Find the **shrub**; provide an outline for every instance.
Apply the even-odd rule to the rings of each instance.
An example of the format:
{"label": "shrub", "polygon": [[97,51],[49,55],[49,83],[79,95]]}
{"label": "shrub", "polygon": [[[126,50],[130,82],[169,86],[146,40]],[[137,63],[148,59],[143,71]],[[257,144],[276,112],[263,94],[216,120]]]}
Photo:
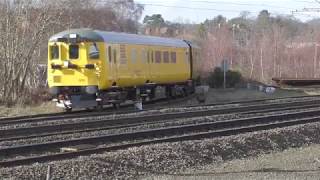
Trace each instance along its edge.
{"label": "shrub", "polygon": [[218,88],[223,86],[223,72],[221,68],[220,67],[216,67],[213,72],[210,73],[208,77],[207,82],[211,88]]}
{"label": "shrub", "polygon": [[[211,88],[219,88],[223,87],[223,80],[224,78],[223,71],[220,67],[216,67],[213,72],[210,73],[208,77],[207,82]],[[233,87],[240,82],[241,82],[242,78],[242,76],[239,72],[235,71],[228,70],[226,73],[226,87],[230,88]]]}
{"label": "shrub", "polygon": [[239,83],[240,81],[241,83],[242,76],[239,72],[235,71],[230,71],[230,70],[226,73],[227,83],[227,87],[235,87],[235,85]]}

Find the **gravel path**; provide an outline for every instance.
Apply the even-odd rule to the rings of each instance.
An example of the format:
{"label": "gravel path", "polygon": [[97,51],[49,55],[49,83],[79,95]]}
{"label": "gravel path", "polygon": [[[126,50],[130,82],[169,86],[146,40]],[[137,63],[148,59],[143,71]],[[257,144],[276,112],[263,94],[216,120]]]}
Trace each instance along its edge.
{"label": "gravel path", "polygon": [[46,170],[49,164],[52,168],[52,175],[54,179],[133,179],[150,177],[157,177],[169,174],[178,174],[185,171],[190,168],[195,169],[211,164],[220,164],[223,162],[241,158],[253,157],[261,154],[270,153],[276,151],[282,151],[288,148],[296,148],[308,145],[312,143],[320,143],[320,123],[311,123],[313,124],[302,125],[286,128],[226,137],[201,140],[158,144],[132,148],[125,150],[76,158],[77,159],[68,160],[10,168],[4,168],[0,169],[0,177],[15,179],[44,179]]}

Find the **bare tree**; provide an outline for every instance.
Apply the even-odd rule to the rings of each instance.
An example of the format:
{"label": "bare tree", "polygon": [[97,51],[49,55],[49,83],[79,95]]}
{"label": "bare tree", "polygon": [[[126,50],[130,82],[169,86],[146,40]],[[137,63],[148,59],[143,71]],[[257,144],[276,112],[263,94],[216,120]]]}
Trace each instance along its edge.
{"label": "bare tree", "polygon": [[28,85],[28,79],[34,75],[32,71],[36,65],[35,56],[41,42],[50,26],[54,24],[59,17],[60,13],[59,11],[54,11],[57,7],[58,3],[57,2],[28,0],[21,1],[1,0],[0,3],[0,14],[2,18],[0,20],[0,70],[1,68],[0,75],[1,80],[0,89],[0,96],[2,101],[8,103],[16,102],[20,100],[24,101],[23,97],[28,89],[24,88]]}
{"label": "bare tree", "polygon": [[97,29],[107,30],[126,31],[137,32],[137,23],[142,13],[143,6],[137,4],[132,0],[125,0],[108,3],[103,3],[99,0],[54,0],[0,0],[0,83],[0,102],[4,102],[8,104],[19,102],[24,102],[34,89],[39,82],[38,80],[44,74],[38,63],[45,63],[47,58],[47,41],[50,36],[60,31],[71,28],[82,28],[89,27]]}

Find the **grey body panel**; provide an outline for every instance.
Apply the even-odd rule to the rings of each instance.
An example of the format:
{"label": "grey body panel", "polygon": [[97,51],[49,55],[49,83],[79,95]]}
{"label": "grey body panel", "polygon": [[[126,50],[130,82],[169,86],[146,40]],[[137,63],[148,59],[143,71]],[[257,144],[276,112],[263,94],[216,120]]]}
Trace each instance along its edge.
{"label": "grey body panel", "polygon": [[94,107],[98,105],[96,100],[95,98],[89,99],[83,99],[81,95],[72,95],[71,98],[72,105],[70,106],[73,108],[85,108]]}

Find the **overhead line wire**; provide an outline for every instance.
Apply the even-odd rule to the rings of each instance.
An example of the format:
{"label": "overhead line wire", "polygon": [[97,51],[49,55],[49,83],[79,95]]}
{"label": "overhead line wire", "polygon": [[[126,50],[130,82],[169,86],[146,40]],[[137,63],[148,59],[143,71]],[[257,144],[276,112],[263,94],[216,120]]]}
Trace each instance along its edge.
{"label": "overhead line wire", "polygon": [[[247,11],[247,12],[256,14],[260,12],[261,11],[257,11],[241,10],[228,10],[224,9],[208,8],[192,7],[184,6],[166,5],[162,4],[148,3],[143,3],[137,2],[140,4],[146,6],[164,7],[171,8],[187,9],[192,10],[198,10],[209,11],[226,12],[240,12]],[[294,15],[292,14],[280,13],[273,11],[275,12],[269,11],[273,14],[279,15],[292,16]],[[96,0],[99,2],[111,2],[116,0]],[[190,1],[199,2],[201,2],[199,1],[190,0]],[[201,1],[205,2],[207,1],[202,0]],[[236,4],[241,4],[239,3],[233,3]],[[303,1],[298,1],[301,2],[305,2]],[[305,1],[308,2],[310,1]],[[252,5],[254,5],[253,3]]]}

